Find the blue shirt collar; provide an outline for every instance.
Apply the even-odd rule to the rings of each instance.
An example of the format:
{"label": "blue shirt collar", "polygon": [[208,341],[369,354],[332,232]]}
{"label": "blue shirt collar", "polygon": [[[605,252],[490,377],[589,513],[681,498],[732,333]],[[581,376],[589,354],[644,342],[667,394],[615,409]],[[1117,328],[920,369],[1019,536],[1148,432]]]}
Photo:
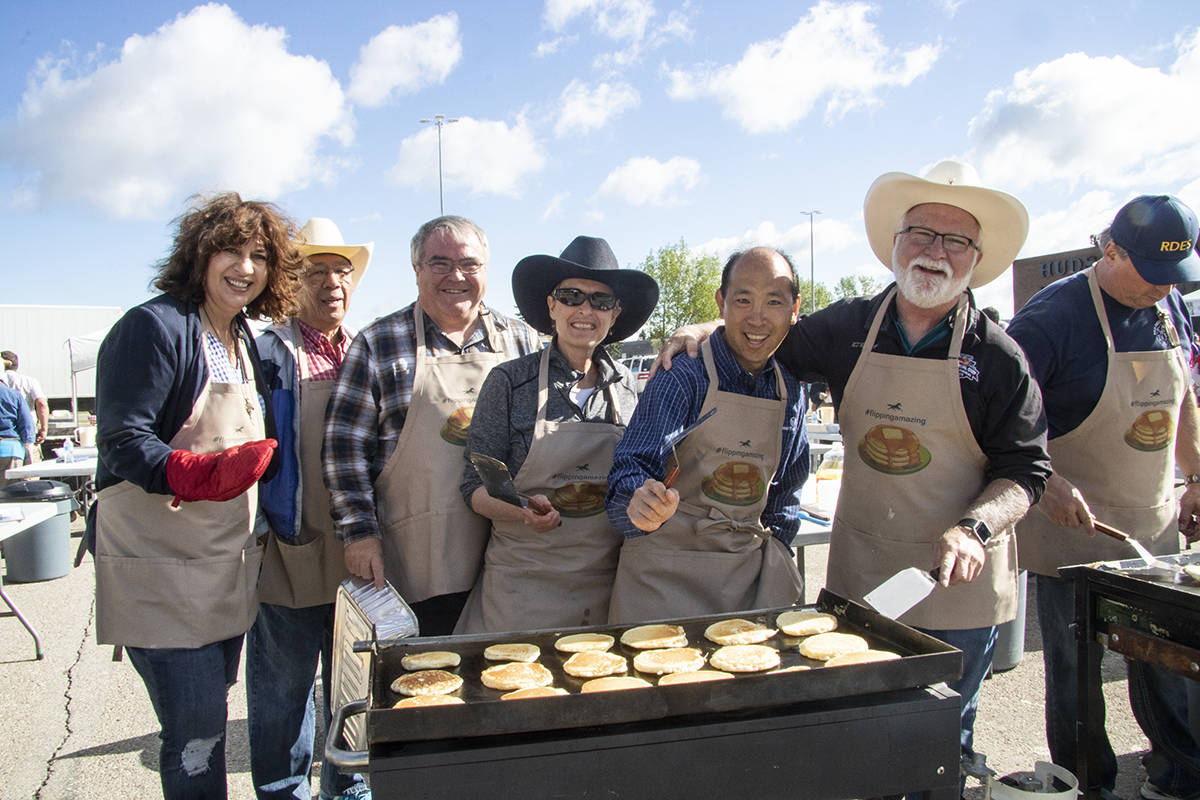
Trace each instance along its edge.
{"label": "blue shirt collar", "polygon": [[737,360],[725,340],[725,328],[722,324],[710,338],[714,361],[718,374],[730,388],[742,394],[755,395],[755,389],[765,382],[771,387],[770,395],[774,397],[775,377],[775,360],[773,354],[758,375],[754,375],[745,369]]}

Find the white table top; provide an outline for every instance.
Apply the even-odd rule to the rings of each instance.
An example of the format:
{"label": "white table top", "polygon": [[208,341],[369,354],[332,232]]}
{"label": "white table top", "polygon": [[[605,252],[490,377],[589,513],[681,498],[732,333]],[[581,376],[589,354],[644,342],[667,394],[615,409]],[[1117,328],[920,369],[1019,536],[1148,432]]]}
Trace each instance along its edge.
{"label": "white table top", "polygon": [[6,479],[47,478],[87,476],[94,476],[98,465],[98,458],[92,457],[77,460],[73,462],[45,461],[27,464],[6,470],[4,474]]}
{"label": "white table top", "polygon": [[0,542],[53,517],[57,512],[57,504],[47,502],[30,502],[28,503],[0,503],[0,514],[8,514],[14,512],[20,512],[23,517],[18,520],[0,520]]}

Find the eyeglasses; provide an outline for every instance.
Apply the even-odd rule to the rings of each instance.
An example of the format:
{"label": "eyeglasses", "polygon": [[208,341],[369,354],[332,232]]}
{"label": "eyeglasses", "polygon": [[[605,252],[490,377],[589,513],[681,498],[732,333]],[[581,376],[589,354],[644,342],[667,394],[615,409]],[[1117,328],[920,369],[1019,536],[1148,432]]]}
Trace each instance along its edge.
{"label": "eyeglasses", "polygon": [[556,288],[552,293],[555,300],[569,307],[578,307],[586,300],[594,310],[603,311],[610,311],[619,305],[619,300],[614,294],[607,292],[600,292],[586,293],[577,288]]}
{"label": "eyeglasses", "polygon": [[304,270],[303,277],[307,283],[317,286],[324,284],[327,278],[332,277],[337,283],[348,283],[355,270],[352,265],[347,264],[335,267],[313,268]]}
{"label": "eyeglasses", "polygon": [[942,233],[920,226],[909,226],[897,234],[907,236],[910,242],[921,247],[927,247],[933,244],[938,237],[942,237],[942,246],[948,253],[961,254],[971,248],[979,249],[978,245],[970,238],[960,234]]}
{"label": "eyeglasses", "polygon": [[456,270],[465,275],[472,275],[480,271],[486,264],[474,259],[466,259],[456,262],[449,259],[436,257],[425,261],[425,265],[433,274],[446,275]]}

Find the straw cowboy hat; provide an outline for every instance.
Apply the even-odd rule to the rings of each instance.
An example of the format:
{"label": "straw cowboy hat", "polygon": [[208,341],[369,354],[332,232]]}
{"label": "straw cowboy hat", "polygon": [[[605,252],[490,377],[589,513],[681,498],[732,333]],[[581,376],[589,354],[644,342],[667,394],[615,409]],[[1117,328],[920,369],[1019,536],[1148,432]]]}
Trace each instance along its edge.
{"label": "straw cowboy hat", "polygon": [[1028,214],[1021,202],[1011,195],[979,185],[979,175],[969,164],[947,159],[932,167],[924,178],[900,172],[889,172],[876,179],[868,190],[864,203],[864,217],[869,242],[873,251],[883,264],[891,270],[894,238],[907,211],[918,204],[939,203],[961,208],[975,217],[981,227],[977,243],[981,250],[969,284],[973,289],[984,286],[1003,273],[1011,264],[1024,243],[1028,232]]}
{"label": "straw cowboy hat", "polygon": [[555,330],[546,299],[561,281],[577,277],[607,284],[620,301],[621,310],[603,344],[625,339],[637,332],[653,312],[659,298],[659,288],[654,278],[638,269],[621,269],[608,243],[602,238],[577,236],[558,257],[547,255],[529,255],[519,261],[512,274],[513,295],[523,319],[541,333],[553,334]]}
{"label": "straw cowboy hat", "polygon": [[366,270],[372,254],[374,241],[361,245],[347,245],[338,227],[330,218],[311,218],[304,225],[294,243],[302,257],[323,253],[330,253],[342,256],[349,260],[354,269],[351,279],[351,291],[356,287]]}

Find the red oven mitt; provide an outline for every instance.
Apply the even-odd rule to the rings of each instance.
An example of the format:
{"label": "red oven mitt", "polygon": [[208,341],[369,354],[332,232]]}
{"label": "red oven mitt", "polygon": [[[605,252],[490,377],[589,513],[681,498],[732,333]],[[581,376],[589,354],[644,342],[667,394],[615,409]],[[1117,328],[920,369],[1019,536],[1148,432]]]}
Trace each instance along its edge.
{"label": "red oven mitt", "polygon": [[198,454],[182,449],[173,450],[168,457],[166,467],[167,480],[175,495],[172,506],[177,508],[182,501],[225,501],[242,494],[258,481],[269,465],[277,443],[273,438],[248,442],[229,448],[219,453]]}

